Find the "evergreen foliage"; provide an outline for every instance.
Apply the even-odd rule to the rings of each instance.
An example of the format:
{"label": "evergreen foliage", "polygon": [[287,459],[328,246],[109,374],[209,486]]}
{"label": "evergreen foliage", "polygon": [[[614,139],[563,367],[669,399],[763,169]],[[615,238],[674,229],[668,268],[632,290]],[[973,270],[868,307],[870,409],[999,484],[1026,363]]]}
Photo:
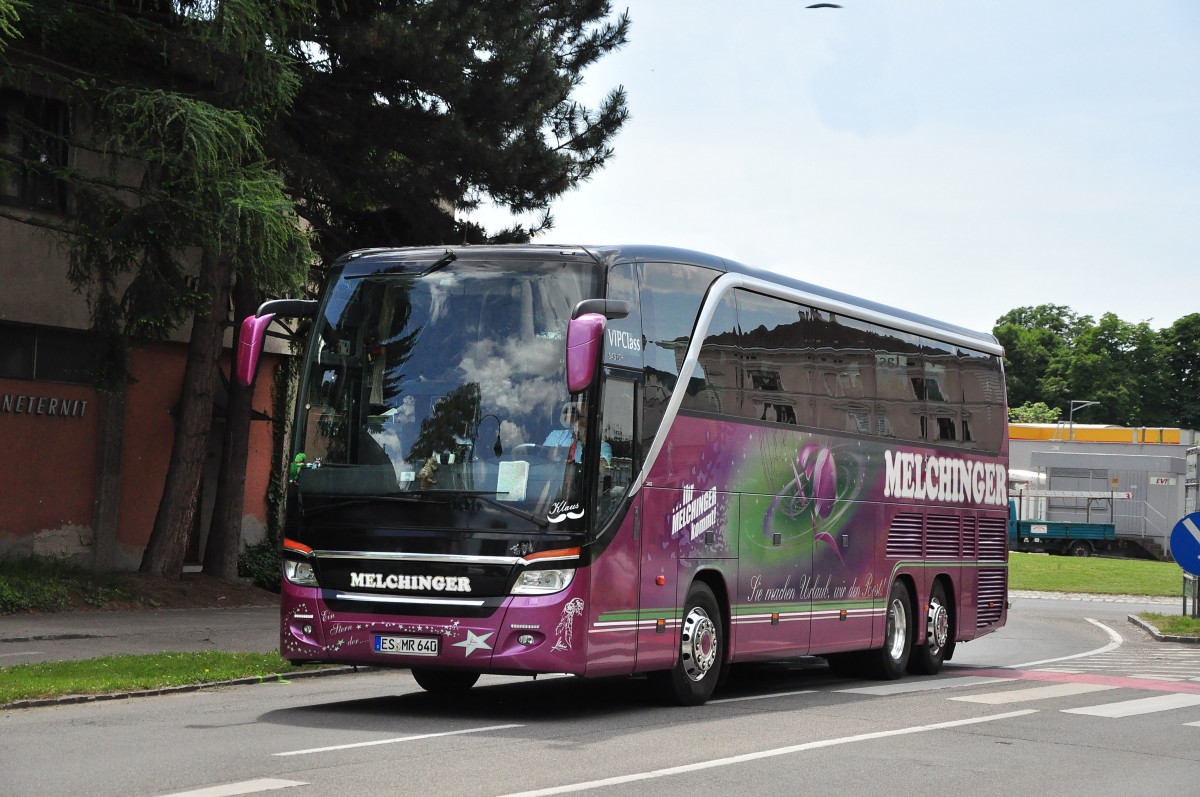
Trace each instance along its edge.
{"label": "evergreen foliage", "polygon": [[[548,210],[551,202],[589,177],[612,156],[611,142],[628,117],[624,89],[613,88],[594,111],[573,98],[587,68],[626,41],[630,23],[625,13],[610,21],[608,0],[543,0],[515,3],[504,0],[364,0],[350,4],[335,0],[316,0],[306,28],[292,32],[288,47],[300,70],[301,86],[292,110],[275,124],[266,144],[299,202],[298,209],[316,232],[321,254],[327,259],[350,249],[367,246],[525,240],[553,224]],[[488,199],[517,212],[541,212],[537,224],[490,233],[453,216]]]}
{"label": "evergreen foliage", "polygon": [[[294,295],[315,282],[313,245],[326,258],[363,246],[523,240],[551,225],[551,202],[589,177],[612,156],[611,142],[628,117],[624,91],[615,87],[593,111],[575,99],[586,69],[627,39],[629,18],[611,15],[608,0],[360,0],[0,0],[0,89],[42,98],[43,108],[68,110],[20,119],[25,147],[0,154],[0,167],[51,186],[59,199],[51,212],[0,207],[0,215],[56,233],[68,255],[72,285],[88,297],[94,330],[102,345],[95,379],[100,390],[123,392],[129,382],[127,341],[165,340],[192,317],[189,351],[172,458],[160,508],[141,569],[177,578],[194,514],[211,417],[213,386],[231,293],[243,307],[257,295]],[[205,571],[231,578],[235,569],[250,400],[234,384],[230,392],[226,442],[210,544],[220,543]],[[490,233],[453,216],[484,201],[542,214],[537,224]]]}

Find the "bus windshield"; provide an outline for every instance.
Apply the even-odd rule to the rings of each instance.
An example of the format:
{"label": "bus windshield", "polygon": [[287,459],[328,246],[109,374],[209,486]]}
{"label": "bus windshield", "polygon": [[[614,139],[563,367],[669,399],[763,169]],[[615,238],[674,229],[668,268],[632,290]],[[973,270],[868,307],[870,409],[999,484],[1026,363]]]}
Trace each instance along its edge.
{"label": "bus windshield", "polygon": [[292,475],[301,513],[327,513],[343,506],[386,505],[386,514],[403,526],[568,531],[582,528],[584,450],[591,450],[582,422],[587,394],[573,397],[567,392],[564,361],[566,331],[572,308],[581,300],[602,295],[602,273],[597,265],[575,261],[512,259],[472,260],[465,257],[407,270],[335,275],[309,344]]}

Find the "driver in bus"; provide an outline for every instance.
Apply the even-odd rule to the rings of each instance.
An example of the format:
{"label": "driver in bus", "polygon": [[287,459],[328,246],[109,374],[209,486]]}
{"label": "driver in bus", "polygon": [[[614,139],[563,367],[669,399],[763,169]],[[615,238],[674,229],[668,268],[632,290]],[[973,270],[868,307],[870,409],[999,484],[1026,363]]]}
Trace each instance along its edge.
{"label": "driver in bus", "polygon": [[[564,407],[562,417],[567,421],[566,428],[553,430],[547,437],[543,444],[545,446],[560,449],[566,448],[566,459],[576,464],[582,464],[583,449],[586,438],[587,414],[586,406],[578,408],[569,404]],[[601,464],[602,468],[610,468],[612,464],[612,450],[608,441],[602,440],[600,444]]]}

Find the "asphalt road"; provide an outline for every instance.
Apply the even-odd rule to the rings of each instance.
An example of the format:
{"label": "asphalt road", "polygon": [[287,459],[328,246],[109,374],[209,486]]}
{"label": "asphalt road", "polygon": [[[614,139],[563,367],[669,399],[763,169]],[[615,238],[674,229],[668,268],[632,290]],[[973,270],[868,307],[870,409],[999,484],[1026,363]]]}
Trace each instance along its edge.
{"label": "asphalt road", "polygon": [[963,646],[940,676],[883,683],[841,678],[814,659],[742,669],[706,707],[684,709],[655,706],[643,681],[487,677],[462,700],[447,701],[420,692],[406,672],[377,671],[139,699],[10,711],[0,714],[0,795],[232,795],[270,791],[287,797],[317,794],[490,795],[584,793],[602,795],[927,793],[931,794],[1179,795],[1199,792],[1200,777],[1200,646],[1156,643],[1124,618],[1137,605],[1016,598],[1005,630]]}

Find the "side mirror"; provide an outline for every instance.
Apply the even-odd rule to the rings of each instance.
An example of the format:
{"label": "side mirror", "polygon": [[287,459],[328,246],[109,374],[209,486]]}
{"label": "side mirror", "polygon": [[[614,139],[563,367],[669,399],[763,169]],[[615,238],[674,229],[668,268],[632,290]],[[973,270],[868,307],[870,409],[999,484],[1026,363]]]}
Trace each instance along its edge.
{"label": "side mirror", "polygon": [[258,363],[264,343],[266,329],[276,316],[272,312],[262,316],[249,316],[243,320],[240,330],[236,361],[235,376],[238,382],[244,386],[248,386],[252,384],[258,367]]}
{"label": "side mirror", "polygon": [[575,394],[583,391],[591,385],[599,358],[606,320],[603,315],[596,313],[586,313],[571,320],[568,325],[566,340],[566,357],[567,385],[570,393]]}
{"label": "side mirror", "polygon": [[242,386],[250,386],[254,379],[265,339],[266,329],[276,316],[289,317],[310,317],[315,315],[318,304],[317,300],[297,299],[278,299],[265,302],[259,306],[255,316],[250,316],[243,320],[240,330],[236,354],[235,377]]}

